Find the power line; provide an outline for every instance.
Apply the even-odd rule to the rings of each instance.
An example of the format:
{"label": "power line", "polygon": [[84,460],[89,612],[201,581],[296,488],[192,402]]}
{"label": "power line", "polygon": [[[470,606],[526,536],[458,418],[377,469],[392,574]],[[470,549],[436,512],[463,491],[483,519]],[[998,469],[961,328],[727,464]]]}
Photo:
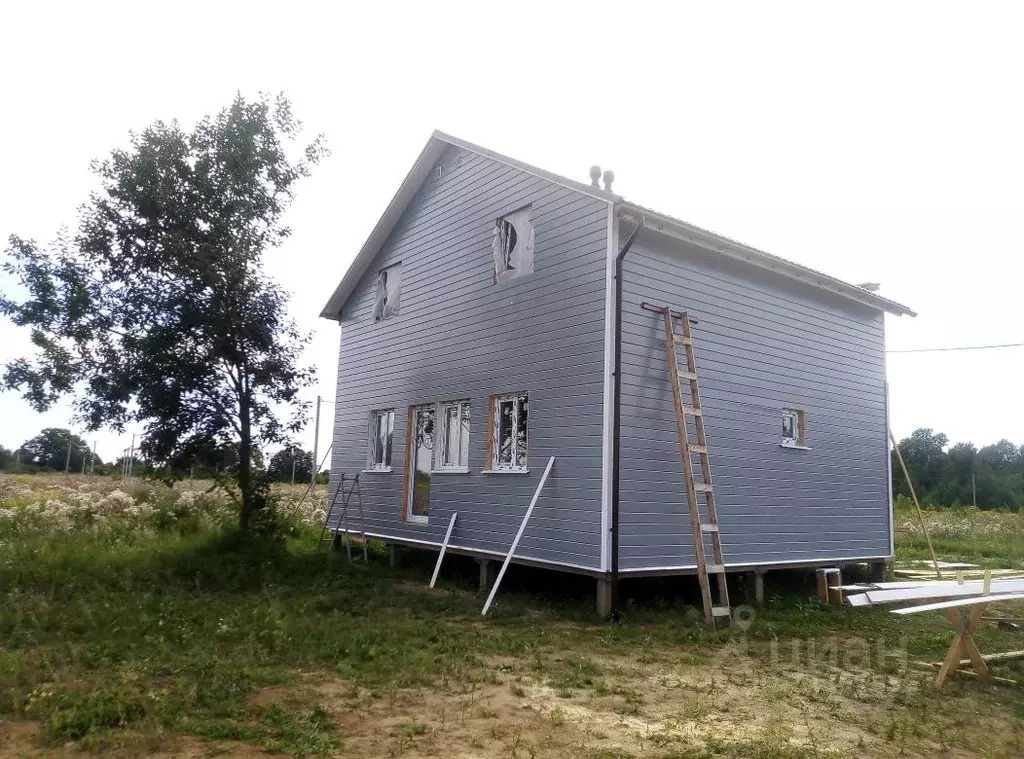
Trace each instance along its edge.
{"label": "power line", "polygon": [[891,350],[885,351],[888,353],[914,353],[937,352],[976,350],[1011,348],[1024,347],[1024,343],[1013,343],[1009,344],[1001,344],[953,347],[924,348],[920,349]]}

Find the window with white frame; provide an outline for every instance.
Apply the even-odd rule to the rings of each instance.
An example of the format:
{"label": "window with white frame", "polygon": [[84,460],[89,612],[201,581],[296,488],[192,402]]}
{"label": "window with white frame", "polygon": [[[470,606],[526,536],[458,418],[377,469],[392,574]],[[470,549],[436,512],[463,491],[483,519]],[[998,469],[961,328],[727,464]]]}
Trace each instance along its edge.
{"label": "window with white frame", "polygon": [[371,411],[368,469],[374,471],[391,471],[392,445],[394,426],[394,409]]}
{"label": "window with white frame", "polygon": [[525,392],[492,397],[493,426],[490,432],[491,469],[499,471],[525,471],[527,467],[527,446],[528,396]]}
{"label": "window with white frame", "polygon": [[377,277],[375,299],[373,309],[373,321],[380,321],[399,313],[401,278],[401,263],[396,264],[380,270]]}
{"label": "window with white frame", "polygon": [[493,259],[493,282],[498,283],[524,276],[533,272],[534,246],[534,228],[532,220],[532,208],[527,207],[501,217],[495,222],[492,245]]}
{"label": "window with white frame", "polygon": [[468,468],[469,441],[470,429],[470,402],[467,400],[442,402],[440,419],[441,423],[440,448],[436,465],[439,470],[464,470]]}
{"label": "window with white frame", "polygon": [[782,445],[789,447],[801,447],[805,446],[806,439],[805,434],[805,416],[803,410],[790,408],[783,408],[782,413]]}

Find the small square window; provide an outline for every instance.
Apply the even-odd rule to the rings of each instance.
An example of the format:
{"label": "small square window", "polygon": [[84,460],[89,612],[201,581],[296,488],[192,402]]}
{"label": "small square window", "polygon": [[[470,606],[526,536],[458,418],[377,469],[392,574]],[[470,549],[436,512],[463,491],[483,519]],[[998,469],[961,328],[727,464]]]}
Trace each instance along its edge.
{"label": "small square window", "polygon": [[379,271],[377,278],[375,300],[373,308],[373,321],[380,321],[399,313],[401,280],[401,264],[398,263]]}
{"label": "small square window", "polygon": [[441,446],[437,463],[437,469],[463,469],[468,467],[469,440],[470,428],[470,401],[454,401],[442,403],[441,422],[442,426],[440,442]]}
{"label": "small square window", "polygon": [[800,447],[805,446],[806,442],[805,429],[805,419],[804,410],[787,408],[782,410],[782,445],[790,447]]}
{"label": "small square window", "polygon": [[528,207],[499,218],[495,223],[492,245],[493,259],[493,282],[498,283],[521,277],[532,273],[534,260],[534,229],[532,221],[532,209]]}
{"label": "small square window", "polygon": [[496,396],[492,398],[493,425],[490,433],[491,469],[501,471],[525,471],[527,467],[527,444],[528,396],[524,392],[505,396]]}
{"label": "small square window", "polygon": [[394,409],[371,411],[368,470],[391,471],[392,447],[394,424]]}

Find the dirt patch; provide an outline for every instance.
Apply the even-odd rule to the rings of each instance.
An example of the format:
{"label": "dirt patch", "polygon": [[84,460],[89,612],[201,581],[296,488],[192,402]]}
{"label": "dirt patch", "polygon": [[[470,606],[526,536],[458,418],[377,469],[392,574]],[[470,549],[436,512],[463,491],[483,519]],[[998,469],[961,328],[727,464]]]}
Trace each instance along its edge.
{"label": "dirt patch", "polygon": [[[699,749],[765,756],[949,756],[1014,755],[1005,739],[1021,733],[1011,710],[989,706],[965,720],[957,704],[935,702],[933,692],[922,690],[923,677],[910,671],[904,676],[826,667],[799,669],[736,652],[705,658],[681,651],[661,651],[637,657],[585,659],[593,674],[581,687],[566,683],[565,670],[577,666],[570,657],[530,663],[513,657],[487,657],[486,670],[476,683],[449,683],[438,687],[374,695],[332,678],[309,684],[319,704],[334,716],[348,753],[366,757],[563,757],[618,756],[653,757]],[[951,715],[949,720],[924,712],[945,710]],[[989,742],[989,736],[1003,736],[1001,747]]]}

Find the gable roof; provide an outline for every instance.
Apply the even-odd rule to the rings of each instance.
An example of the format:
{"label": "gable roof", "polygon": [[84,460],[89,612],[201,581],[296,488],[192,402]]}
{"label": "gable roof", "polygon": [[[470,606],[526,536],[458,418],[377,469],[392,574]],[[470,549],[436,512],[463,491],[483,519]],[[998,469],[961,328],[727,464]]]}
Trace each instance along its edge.
{"label": "gable roof", "polygon": [[816,270],[746,245],[670,216],[627,201],[622,197],[598,187],[566,178],[438,131],[434,131],[393,198],[320,314],[324,318],[338,320],[343,306],[367,270],[446,147],[450,145],[481,155],[597,199],[615,205],[619,219],[632,224],[643,224],[646,229],[694,244],[720,254],[805,283],[893,314],[916,316],[915,312],[901,304]]}

